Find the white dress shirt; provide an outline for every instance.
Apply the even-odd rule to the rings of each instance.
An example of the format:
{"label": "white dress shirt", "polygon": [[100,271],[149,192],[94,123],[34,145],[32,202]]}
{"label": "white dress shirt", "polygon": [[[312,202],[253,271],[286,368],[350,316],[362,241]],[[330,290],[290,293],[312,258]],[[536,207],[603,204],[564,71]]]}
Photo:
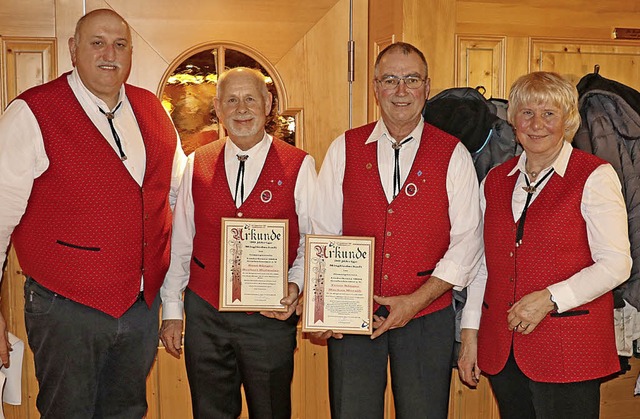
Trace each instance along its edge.
{"label": "white dress shirt", "polygon": [[[451,226],[449,247],[442,259],[436,265],[433,275],[454,285],[457,290],[464,288],[473,276],[482,252],[481,219],[478,194],[478,181],[471,157],[463,144],[459,143],[454,149],[448,167],[446,179],[446,187],[449,204],[448,210]],[[318,179],[318,186],[312,212],[312,221],[315,234],[341,235],[343,231],[342,220],[343,197],[342,188],[345,170],[345,135],[341,134],[331,145],[324,160]],[[381,118],[365,143],[377,142],[377,158],[380,180],[388,202],[393,201],[394,152],[392,145],[394,141]],[[407,178],[420,145],[424,123],[422,119],[409,135],[412,139],[403,145],[399,153],[400,181],[402,186]]]}
{"label": "white dress shirt", "polygon": [[[563,312],[587,303],[611,290],[628,279],[631,263],[627,216],[619,179],[611,165],[604,164],[595,169],[585,183],[581,203],[581,213],[586,223],[588,241],[594,264],[581,270],[572,276],[547,287],[553,296],[558,306],[558,312]],[[461,328],[479,329],[482,305],[487,278],[486,262],[483,256],[481,266],[473,282],[469,285],[467,299],[462,318]],[[519,219],[524,208],[527,194],[523,188],[526,184],[525,177],[526,152],[523,152],[514,168],[507,176],[518,176],[514,189],[512,200],[512,210],[514,223]],[[537,177],[541,180],[548,171],[554,170],[549,179],[537,186],[531,200],[532,204],[553,176],[564,177],[573,148],[569,143],[565,142],[558,157],[553,164],[541,172]],[[481,207],[483,214],[486,207],[483,181],[481,185]]]}
{"label": "white dress shirt", "polygon": [[[31,192],[34,180],[46,171],[49,165],[49,160],[45,151],[43,138],[36,118],[24,100],[13,100],[0,118],[0,203],[0,266],[4,263],[7,248],[12,232],[19,222],[26,209]],[[128,160],[121,162],[140,186],[144,177],[146,160],[145,149],[141,133],[123,85],[120,90],[121,106],[115,114],[113,122]],[[107,141],[114,149],[114,153],[119,153],[107,119],[98,109],[109,110],[108,106],[85,87],[75,69],[66,77],[74,94],[85,112]],[[186,160],[176,131],[176,150],[173,162],[171,185],[169,197],[171,206],[175,204],[178,190]],[[58,112],[63,117],[63,110],[51,110]]]}
{"label": "white dress shirt", "polygon": [[[194,219],[194,205],[192,191],[194,152],[188,158],[174,213],[172,243],[171,264],[160,292],[162,300],[162,320],[183,318],[183,307],[182,294],[188,284],[190,272],[190,264],[193,248],[193,241],[196,231]],[[316,185],[315,160],[308,154],[304,159],[299,171],[294,191],[295,206],[298,219],[300,237],[296,258],[288,272],[288,281],[297,284],[301,293],[304,285],[304,269],[305,235],[311,233],[310,208]],[[249,150],[240,150],[228,137],[219,141],[226,141],[224,153],[226,175],[231,196],[235,195],[237,173],[239,162],[236,156],[240,154],[249,156],[245,163],[244,181],[245,199],[250,195],[258,180],[273,140],[271,136],[265,133],[262,140]],[[241,206],[239,192],[235,207]]]}

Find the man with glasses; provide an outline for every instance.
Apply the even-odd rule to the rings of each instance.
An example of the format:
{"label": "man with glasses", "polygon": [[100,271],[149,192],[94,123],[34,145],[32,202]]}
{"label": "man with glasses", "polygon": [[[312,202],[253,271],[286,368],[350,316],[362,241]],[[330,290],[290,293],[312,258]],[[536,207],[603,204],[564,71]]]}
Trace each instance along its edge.
{"label": "man with glasses", "polygon": [[398,418],[447,418],[454,331],[451,289],[462,289],[470,280],[482,250],[478,184],[470,154],[457,139],[423,121],[421,112],[430,90],[427,62],[421,51],[408,43],[395,43],[384,49],[376,58],[373,88],[382,116],[377,122],[347,131],[333,142],[329,149],[320,172],[312,220],[315,234],[324,234],[375,237],[374,290],[374,332],[372,336],[344,335],[327,331],[315,336],[328,339],[330,397],[332,418],[382,418],[384,414],[384,394],[387,382],[387,362],[390,367],[396,414]]}

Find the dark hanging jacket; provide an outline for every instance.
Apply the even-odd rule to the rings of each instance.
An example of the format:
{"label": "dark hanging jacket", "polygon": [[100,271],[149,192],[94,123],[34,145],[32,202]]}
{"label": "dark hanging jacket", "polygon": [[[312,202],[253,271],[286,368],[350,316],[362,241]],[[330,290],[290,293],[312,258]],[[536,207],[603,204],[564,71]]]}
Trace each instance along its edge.
{"label": "dark hanging jacket", "polygon": [[596,155],[609,162],[616,171],[620,180],[628,214],[629,234],[633,264],[629,280],[615,290],[616,307],[623,306],[622,298],[640,311],[640,92],[622,84],[605,78],[596,73],[591,73],[582,78],[577,86],[579,97],[579,107],[582,123],[580,128],[574,139],[573,145],[577,148]]}

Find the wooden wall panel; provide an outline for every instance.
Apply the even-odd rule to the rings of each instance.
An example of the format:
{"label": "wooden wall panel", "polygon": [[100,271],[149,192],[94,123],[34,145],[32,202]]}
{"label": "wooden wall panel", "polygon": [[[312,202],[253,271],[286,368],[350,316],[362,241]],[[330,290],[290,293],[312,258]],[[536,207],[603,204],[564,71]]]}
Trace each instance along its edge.
{"label": "wooden wall panel", "polygon": [[404,40],[415,45],[424,53],[429,65],[429,76],[431,80],[431,92],[429,96],[433,96],[441,91],[454,85],[454,77],[456,15],[455,0],[404,0]]}
{"label": "wooden wall panel", "polygon": [[[304,108],[304,138],[305,150],[313,156],[319,169],[327,149],[332,140],[349,128],[348,114],[349,110],[349,88],[347,68],[347,43],[349,39],[349,0],[340,0],[276,65],[288,92],[289,106]],[[367,78],[368,57],[366,53],[367,39],[366,24],[368,13],[367,0],[355,0],[354,5],[354,18],[355,22],[353,36],[356,43],[356,74],[353,86],[353,123],[355,127],[366,122],[366,107],[369,84]]]}
{"label": "wooden wall panel", "polygon": [[637,27],[640,20],[640,9],[636,0],[622,0],[611,2],[584,0],[537,0],[525,2],[516,2],[512,0],[457,0],[456,4],[457,16],[457,33],[507,34],[515,36],[558,37],[569,37],[599,39],[607,39],[611,37],[611,30],[614,26]]}
{"label": "wooden wall panel", "polygon": [[640,91],[640,42],[621,42],[612,40],[605,42],[595,42],[591,40],[567,40],[543,38],[533,38],[531,42],[531,71],[540,70],[557,72],[575,84],[585,75],[594,71],[596,65],[600,66],[600,73],[605,77],[610,78],[634,88]]}
{"label": "wooden wall panel", "polygon": [[51,38],[2,37],[3,82],[4,88],[3,100],[6,105],[14,98],[32,86],[40,85],[56,77],[57,73],[56,64],[56,38]]}
{"label": "wooden wall panel", "polygon": [[456,78],[455,85],[475,88],[481,86],[485,88],[485,97],[504,97],[506,89],[505,71],[506,67],[505,57],[506,37],[486,37],[456,36]]}
{"label": "wooden wall panel", "polygon": [[50,0],[0,0],[0,36],[55,37],[55,18],[56,12],[54,1]]}

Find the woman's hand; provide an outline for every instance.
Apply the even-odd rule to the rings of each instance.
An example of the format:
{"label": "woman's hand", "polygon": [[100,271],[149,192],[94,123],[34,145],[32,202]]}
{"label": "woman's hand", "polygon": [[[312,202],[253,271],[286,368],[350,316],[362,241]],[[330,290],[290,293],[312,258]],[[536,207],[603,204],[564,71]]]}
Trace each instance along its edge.
{"label": "woman's hand", "polygon": [[508,311],[508,316],[507,320],[509,329],[526,335],[532,332],[548,313],[554,310],[554,305],[550,298],[551,295],[547,288],[526,295],[512,306]]}

